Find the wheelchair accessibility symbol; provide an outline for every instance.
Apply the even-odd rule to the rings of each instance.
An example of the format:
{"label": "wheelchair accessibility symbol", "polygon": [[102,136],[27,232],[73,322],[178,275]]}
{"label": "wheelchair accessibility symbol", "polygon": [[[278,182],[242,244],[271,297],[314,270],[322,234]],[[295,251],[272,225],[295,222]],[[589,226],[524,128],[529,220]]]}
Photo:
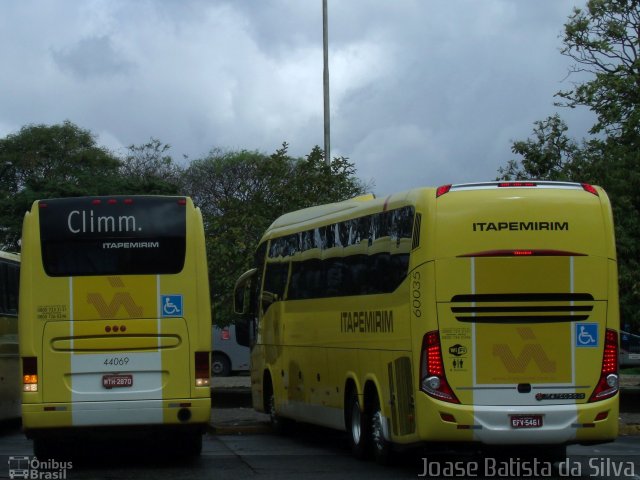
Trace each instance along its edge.
{"label": "wheelchair accessibility symbol", "polygon": [[576,347],[598,347],[598,323],[578,323],[574,326],[576,327],[575,336]]}
{"label": "wheelchair accessibility symbol", "polygon": [[183,316],[183,295],[161,295],[162,313],[161,317],[179,317]]}

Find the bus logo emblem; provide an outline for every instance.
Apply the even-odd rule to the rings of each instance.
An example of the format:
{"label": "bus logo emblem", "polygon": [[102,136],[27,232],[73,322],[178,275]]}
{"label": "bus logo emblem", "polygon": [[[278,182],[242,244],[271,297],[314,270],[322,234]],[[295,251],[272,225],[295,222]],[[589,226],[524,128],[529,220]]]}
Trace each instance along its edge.
{"label": "bus logo emblem", "polygon": [[162,317],[183,317],[183,295],[161,295]]}
{"label": "bus logo emblem", "polygon": [[[143,307],[137,305],[130,293],[126,292],[116,292],[108,304],[102,294],[97,292],[88,293],[86,299],[88,304],[93,305],[100,317],[105,319],[110,318],[114,318],[117,314],[120,308],[124,308],[129,316],[133,318],[139,318],[143,316]],[[111,288],[125,288],[125,284],[120,277],[108,277],[107,279]]]}
{"label": "bus logo emblem", "polygon": [[548,358],[541,344],[533,341],[537,340],[535,333],[529,328],[517,328],[518,335],[523,340],[532,342],[524,345],[517,357],[508,344],[495,344],[493,347],[493,355],[499,358],[509,373],[524,373],[531,361],[536,364],[540,372],[545,373],[551,373],[556,372],[556,362]]}

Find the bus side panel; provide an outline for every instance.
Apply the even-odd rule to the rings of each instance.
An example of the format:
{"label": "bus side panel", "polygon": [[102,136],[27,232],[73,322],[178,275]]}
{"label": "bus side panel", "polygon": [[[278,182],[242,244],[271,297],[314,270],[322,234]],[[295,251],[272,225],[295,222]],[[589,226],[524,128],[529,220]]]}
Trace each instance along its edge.
{"label": "bus side panel", "polygon": [[[56,412],[56,419],[42,414],[43,393],[49,389],[67,402],[71,402],[71,395],[61,382],[50,380],[45,374],[45,369],[53,366],[46,365],[43,358],[44,344],[44,332],[46,325],[50,322],[70,320],[72,312],[69,278],[48,278],[47,288],[38,288],[40,281],[38,273],[42,262],[38,233],[39,211],[35,202],[36,207],[26,214],[23,224],[19,320],[19,341],[21,357],[36,357],[39,382],[37,392],[22,392],[23,425],[26,431],[32,428],[43,428],[62,425],[72,426],[71,410]],[[71,366],[71,356],[67,355],[55,366],[69,372]],[[65,335],[70,338],[72,332],[67,328]]]}

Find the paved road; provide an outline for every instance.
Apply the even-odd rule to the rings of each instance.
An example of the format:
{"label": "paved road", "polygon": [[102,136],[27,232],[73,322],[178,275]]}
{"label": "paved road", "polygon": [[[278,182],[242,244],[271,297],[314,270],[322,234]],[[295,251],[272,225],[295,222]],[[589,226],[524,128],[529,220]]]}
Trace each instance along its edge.
{"label": "paved road", "polygon": [[[69,459],[72,463],[66,473],[66,479],[157,479],[161,480],[198,479],[299,479],[374,479],[417,478],[427,468],[433,477],[448,478],[446,468],[454,462],[460,462],[456,468],[471,468],[466,474],[455,478],[476,478],[472,467],[486,462],[495,474],[503,478],[520,478],[529,476],[524,468],[534,468],[534,464],[512,463],[487,453],[486,458],[457,453],[444,456],[422,450],[401,456],[399,464],[391,467],[382,467],[370,462],[358,461],[350,455],[345,434],[305,425],[288,437],[277,436],[269,433],[242,435],[206,435],[202,456],[192,460],[175,460],[169,443],[159,449],[157,445],[145,451],[139,443],[107,445],[92,445],[89,451]],[[627,478],[640,479],[640,440],[636,437],[625,437],[611,444],[593,447],[573,446],[569,449],[570,457],[566,465],[581,478]],[[0,478],[9,478],[8,457],[29,456],[32,461],[32,446],[15,427],[0,429]],[[62,470],[57,465],[49,466],[40,467],[39,472],[53,472]],[[540,465],[536,477],[545,477],[548,472]],[[570,478],[567,471],[563,476],[556,474],[547,478]]]}

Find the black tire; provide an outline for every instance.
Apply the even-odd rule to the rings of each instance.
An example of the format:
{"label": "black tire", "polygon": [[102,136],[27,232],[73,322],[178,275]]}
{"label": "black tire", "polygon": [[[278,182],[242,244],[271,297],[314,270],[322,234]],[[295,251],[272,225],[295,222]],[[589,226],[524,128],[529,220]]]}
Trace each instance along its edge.
{"label": "black tire", "polygon": [[290,432],[293,424],[293,421],[289,419],[281,417],[277,412],[276,408],[275,395],[273,391],[273,387],[270,378],[266,381],[265,388],[265,413],[269,414],[271,427],[274,432],[278,434],[286,434]]}
{"label": "black tire", "polygon": [[214,353],[212,357],[212,367],[211,365],[212,372],[212,376],[221,377],[225,377],[230,375],[231,371],[231,367],[229,359],[225,355]]}
{"label": "black tire", "polygon": [[346,413],[345,411],[346,425],[349,439],[349,443],[352,452],[355,457],[362,460],[369,457],[370,450],[369,446],[371,437],[370,432],[370,427],[371,423],[368,419],[366,412],[361,406],[358,396],[354,390],[351,390],[346,403]]}
{"label": "black tire", "polygon": [[377,463],[383,465],[389,465],[393,463],[393,455],[392,444],[384,436],[383,416],[382,415],[379,399],[378,399],[377,395],[372,399],[371,408],[371,417],[370,415],[371,427],[370,433],[371,435],[371,445],[374,457]]}

